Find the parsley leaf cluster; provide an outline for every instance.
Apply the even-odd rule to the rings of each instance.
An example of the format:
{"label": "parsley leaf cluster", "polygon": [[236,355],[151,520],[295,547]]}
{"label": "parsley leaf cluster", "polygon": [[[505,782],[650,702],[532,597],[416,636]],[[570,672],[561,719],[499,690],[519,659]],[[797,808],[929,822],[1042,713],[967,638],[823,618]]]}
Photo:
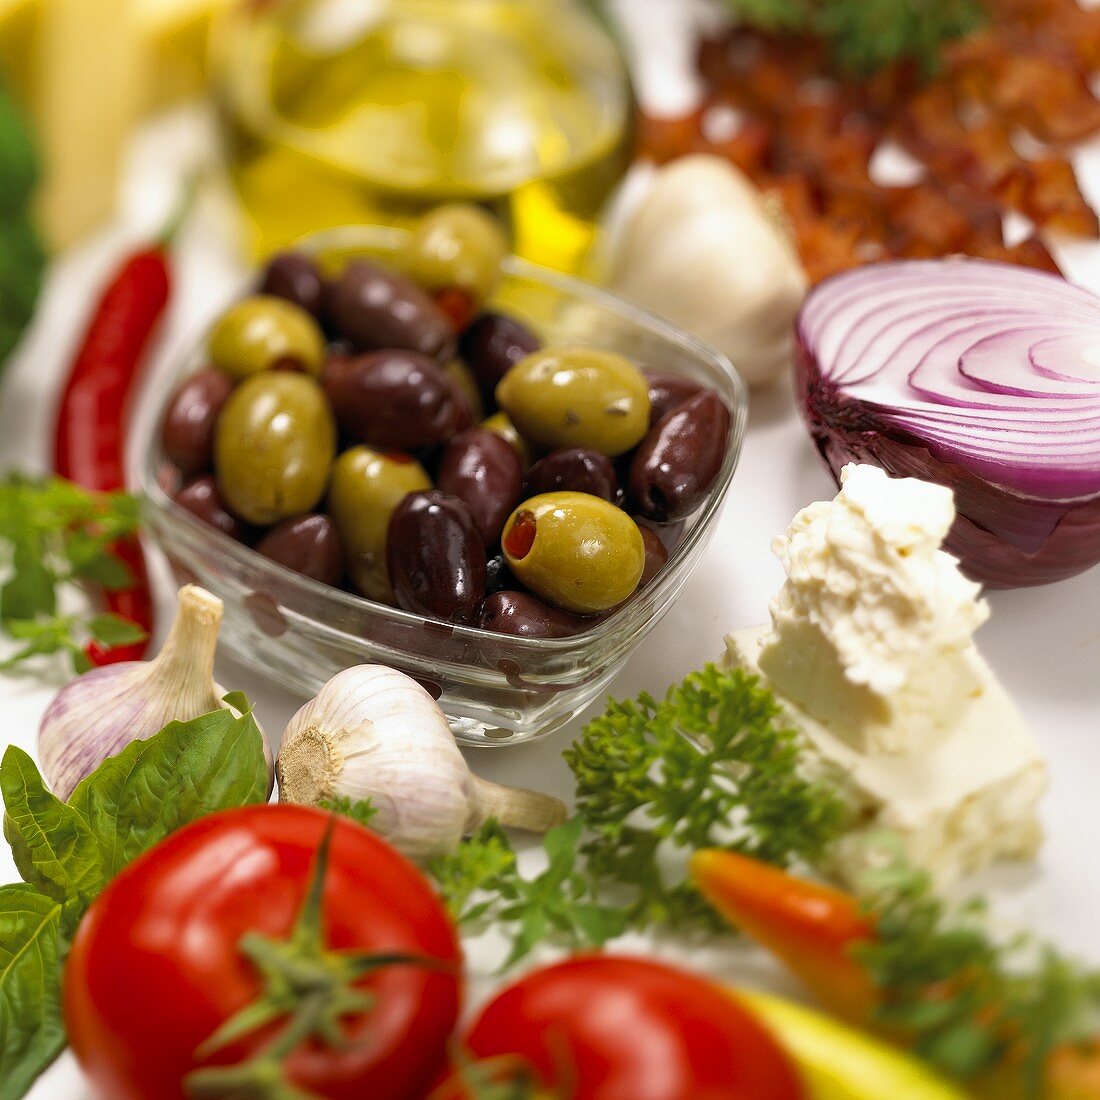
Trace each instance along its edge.
{"label": "parsley leaf cluster", "polygon": [[711,665],[672,688],[662,702],[644,694],[633,702],[611,703],[606,713],[589,723],[565,756],[576,780],[576,816],[545,838],[546,869],[534,878],[523,877],[505,833],[492,821],[453,855],[435,860],[429,868],[456,917],[464,922],[491,921],[511,942],[506,969],[546,939],[574,949],[599,946],[627,931],[653,926],[730,932],[688,880],[687,860],[698,847],[725,847],[782,865],[814,861],[845,826],[846,810],[832,788],[801,776],[796,734],[783,726],[774,696],[741,669],[721,670]]}

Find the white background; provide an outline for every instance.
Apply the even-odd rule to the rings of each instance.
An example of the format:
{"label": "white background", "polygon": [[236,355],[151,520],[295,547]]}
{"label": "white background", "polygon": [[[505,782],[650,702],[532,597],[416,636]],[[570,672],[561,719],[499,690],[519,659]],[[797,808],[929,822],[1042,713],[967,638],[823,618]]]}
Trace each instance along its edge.
{"label": "white background", "polygon": [[[1100,964],[1100,864],[1095,856],[1100,814],[1100,569],[1067,581],[1038,589],[989,593],[993,616],[978,636],[983,653],[1018,701],[1050,760],[1051,789],[1041,811],[1048,836],[1036,865],[1000,868],[969,884],[990,891],[1004,920],[1032,925],[1067,949]],[[646,690],[656,693],[719,653],[725,631],[766,620],[768,600],[783,578],[769,551],[769,540],[809,501],[831,496],[834,489],[801,428],[786,391],[754,395],[745,450],[715,539],[673,610],[647,638],[610,689],[618,698]],[[117,223],[55,263],[35,328],[7,370],[0,400],[0,469],[44,467],[59,379],[94,299],[126,250],[143,242],[162,220],[188,167],[214,159],[210,121],[195,109],[165,117],[138,135],[129,159]],[[243,269],[233,241],[231,207],[211,186],[178,244],[175,301],[150,371],[170,370],[182,350],[221,305]],[[685,10],[674,0],[647,0],[630,5],[632,29],[648,43],[640,74],[643,95],[680,108],[691,97],[683,35],[673,33]],[[498,781],[538,787],[569,798],[569,774],[559,755],[571,737],[565,731],[539,744],[470,753],[476,771]],[[665,941],[625,941],[734,981],[765,982],[789,993],[795,989],[768,961],[744,947]],[[33,753],[38,718],[58,685],[37,676],[0,681],[0,742],[15,742]],[[299,702],[226,661],[219,662],[218,680],[231,689],[242,689],[257,701],[260,718],[274,740]],[[76,1066],[67,1055],[32,1090],[32,1100],[89,1100]],[[1069,276],[1100,292],[1100,245],[1076,242],[1058,250]],[[471,945],[471,967],[480,989],[497,956],[491,938]],[[1078,156],[1094,205],[1100,203],[1100,147]],[[172,588],[162,581],[158,590],[161,628],[171,616]],[[0,853],[0,881],[15,880],[6,845]]]}

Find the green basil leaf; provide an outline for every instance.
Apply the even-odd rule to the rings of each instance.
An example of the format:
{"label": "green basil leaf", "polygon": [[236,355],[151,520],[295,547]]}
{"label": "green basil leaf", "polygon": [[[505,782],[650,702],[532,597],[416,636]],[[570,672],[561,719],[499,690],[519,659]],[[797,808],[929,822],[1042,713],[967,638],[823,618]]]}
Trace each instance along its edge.
{"label": "green basil leaf", "polygon": [[245,693],[241,691],[229,692],[223,697],[223,701],[240,715],[245,715],[251,712],[253,708],[251,703]]}
{"label": "green basil leaf", "polygon": [[152,738],[130,744],[117,756],[110,758],[77,786],[68,804],[86,817],[100,846],[105,876],[110,879],[132,860],[182,826],[219,810],[267,801],[269,785],[261,732],[250,713],[240,717],[221,709],[188,722],[173,722]]}
{"label": "green basil leaf", "polygon": [[0,886],[0,1100],[18,1100],[26,1094],[36,1079],[56,1058],[66,1045],[60,1006],[61,968],[61,904],[25,884]]}
{"label": "green basil leaf", "polygon": [[14,745],[8,747],[0,764],[0,787],[7,812],[4,824],[4,833],[12,848],[16,864],[24,880],[60,903],[75,897],[89,903],[106,883],[98,842],[88,822],[78,810],[63,803],[47,790],[38,769],[27,753]]}

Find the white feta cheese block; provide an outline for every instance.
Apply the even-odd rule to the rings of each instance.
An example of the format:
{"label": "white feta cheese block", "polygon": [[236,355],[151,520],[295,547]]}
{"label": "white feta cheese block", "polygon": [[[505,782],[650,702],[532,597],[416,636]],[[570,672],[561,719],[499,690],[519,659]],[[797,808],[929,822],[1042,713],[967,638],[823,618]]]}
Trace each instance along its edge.
{"label": "white feta cheese block", "polygon": [[839,782],[863,823],[836,847],[834,871],[845,881],[854,882],[875,860],[875,847],[867,842],[873,833],[885,828],[899,835],[908,859],[931,872],[942,885],[997,859],[1033,858],[1043,837],[1036,809],[1047,785],[1046,766],[1020,713],[975,649],[971,648],[964,657],[978,686],[954,728],[907,753],[861,752],[779,690],[762,673],[758,662],[761,646],[771,627],[766,625],[737,631],[727,636],[726,664],[739,666],[762,678],[775,693],[792,726],[803,736],[815,770],[824,769]]}
{"label": "white feta cheese block", "polygon": [[927,747],[951,731],[983,689],[982,666],[971,637],[989,613],[978,586],[961,575],[957,560],[940,547],[956,515],[950,489],[912,479],[892,479],[876,467],[851,465],[842,470],[842,487],[833,501],[816,502],[801,510],[772,545],[788,576],[771,604],[771,624],[757,663],[777,689],[859,752],[904,754]]}

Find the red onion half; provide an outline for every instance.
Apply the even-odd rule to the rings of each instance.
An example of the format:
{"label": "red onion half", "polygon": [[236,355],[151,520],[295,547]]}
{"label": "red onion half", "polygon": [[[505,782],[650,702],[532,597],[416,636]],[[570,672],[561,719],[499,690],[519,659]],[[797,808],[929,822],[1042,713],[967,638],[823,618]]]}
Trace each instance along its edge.
{"label": "red onion half", "polygon": [[959,515],[946,543],[970,576],[996,587],[1035,585],[1070,577],[1100,561],[1100,298],[1047,272],[1000,263],[961,258],[880,263],[859,268],[823,281],[809,294],[797,319],[797,384],[803,415],[820,452],[836,477],[847,461],[870,462],[896,477],[917,477],[952,487]]}

